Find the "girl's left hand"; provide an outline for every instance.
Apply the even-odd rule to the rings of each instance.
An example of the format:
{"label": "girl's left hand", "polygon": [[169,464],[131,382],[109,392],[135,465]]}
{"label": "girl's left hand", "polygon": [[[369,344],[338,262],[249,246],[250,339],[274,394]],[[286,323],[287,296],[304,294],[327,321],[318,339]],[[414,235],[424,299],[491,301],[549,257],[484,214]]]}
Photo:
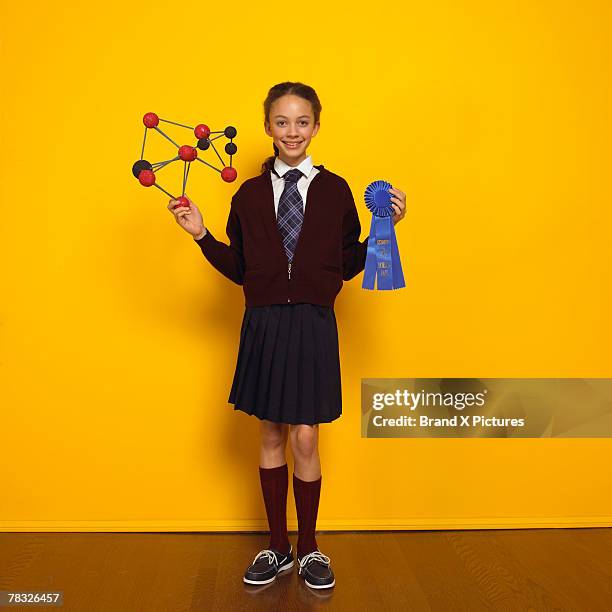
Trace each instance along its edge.
{"label": "girl's left hand", "polygon": [[392,195],[390,199],[392,203],[392,206],[396,213],[392,217],[394,225],[398,222],[403,219],[406,213],[406,196],[403,192],[398,189],[394,188],[390,188],[389,190]]}

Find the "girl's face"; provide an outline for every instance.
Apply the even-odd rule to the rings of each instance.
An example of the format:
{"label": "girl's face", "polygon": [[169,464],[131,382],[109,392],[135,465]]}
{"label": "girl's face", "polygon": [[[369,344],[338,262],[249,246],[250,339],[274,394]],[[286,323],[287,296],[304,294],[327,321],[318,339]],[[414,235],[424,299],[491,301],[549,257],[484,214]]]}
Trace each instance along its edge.
{"label": "girl's face", "polygon": [[281,97],[272,103],[269,115],[265,124],[265,130],[267,135],[273,138],[274,144],[279,148],[279,157],[290,166],[296,166],[307,157],[306,151],[312,138],[318,133],[319,123],[314,123],[314,116],[310,102],[299,96],[289,94]]}

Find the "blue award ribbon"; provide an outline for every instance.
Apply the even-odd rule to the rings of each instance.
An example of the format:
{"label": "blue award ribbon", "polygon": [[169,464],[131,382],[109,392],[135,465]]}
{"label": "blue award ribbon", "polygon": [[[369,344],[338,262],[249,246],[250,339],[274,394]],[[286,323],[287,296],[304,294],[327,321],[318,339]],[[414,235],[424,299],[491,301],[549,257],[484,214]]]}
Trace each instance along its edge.
{"label": "blue award ribbon", "polygon": [[391,203],[389,190],[393,186],[385,181],[380,180],[372,182],[366,189],[364,196],[367,207],[372,213],[372,217],[369,236],[362,288],[373,290],[376,282],[378,290],[388,290],[402,288],[405,284],[392,217],[395,212]]}

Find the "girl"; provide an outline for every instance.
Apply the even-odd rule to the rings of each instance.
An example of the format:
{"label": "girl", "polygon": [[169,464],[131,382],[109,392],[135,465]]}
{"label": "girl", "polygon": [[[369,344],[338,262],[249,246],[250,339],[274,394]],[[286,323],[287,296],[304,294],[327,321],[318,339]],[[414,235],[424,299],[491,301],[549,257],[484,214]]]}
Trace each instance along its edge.
{"label": "girl", "polygon": [[[191,234],[210,263],[225,276],[244,287],[245,303],[236,368],[228,401],[237,409],[259,418],[261,439],[259,474],[270,532],[269,547],[260,551],[245,572],[243,582],[259,585],[272,582],[278,574],[294,566],[293,549],[287,536],[286,513],[288,482],[286,444],[289,437],[294,458],[293,486],[298,522],[297,558],[300,576],[311,589],[329,588],[336,584],[330,558],[319,551],[315,534],[322,476],[318,448],[319,423],[332,422],[342,414],[341,384],[337,328],[333,304],[343,283],[364,270],[368,238],[360,242],[361,227],[352,193],[346,181],[321,165],[315,166],[306,149],[320,128],[321,104],[313,88],[298,82],[284,82],[271,87],[264,102],[264,129],[273,142],[274,155],[264,162],[260,175],[244,181],[232,199],[226,230],[230,245],[216,240],[205,225],[199,209],[194,203],[175,209],[176,199],[167,206],[180,226]],[[405,193],[391,189],[395,223],[405,216]]]}

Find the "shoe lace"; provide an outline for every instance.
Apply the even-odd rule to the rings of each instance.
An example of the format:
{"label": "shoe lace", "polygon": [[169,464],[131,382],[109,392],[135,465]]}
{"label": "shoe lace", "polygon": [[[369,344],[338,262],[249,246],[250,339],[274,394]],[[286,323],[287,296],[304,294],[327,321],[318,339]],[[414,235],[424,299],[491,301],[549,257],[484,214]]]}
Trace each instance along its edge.
{"label": "shoe lace", "polygon": [[264,549],[257,554],[252,564],[255,564],[259,558],[267,558],[270,565],[274,563],[278,564],[278,559],[274,551],[268,549]]}
{"label": "shoe lace", "polygon": [[317,550],[310,553],[304,556],[300,561],[300,567],[304,567],[311,560],[315,560],[329,566],[331,561],[330,557],[327,556]]}

